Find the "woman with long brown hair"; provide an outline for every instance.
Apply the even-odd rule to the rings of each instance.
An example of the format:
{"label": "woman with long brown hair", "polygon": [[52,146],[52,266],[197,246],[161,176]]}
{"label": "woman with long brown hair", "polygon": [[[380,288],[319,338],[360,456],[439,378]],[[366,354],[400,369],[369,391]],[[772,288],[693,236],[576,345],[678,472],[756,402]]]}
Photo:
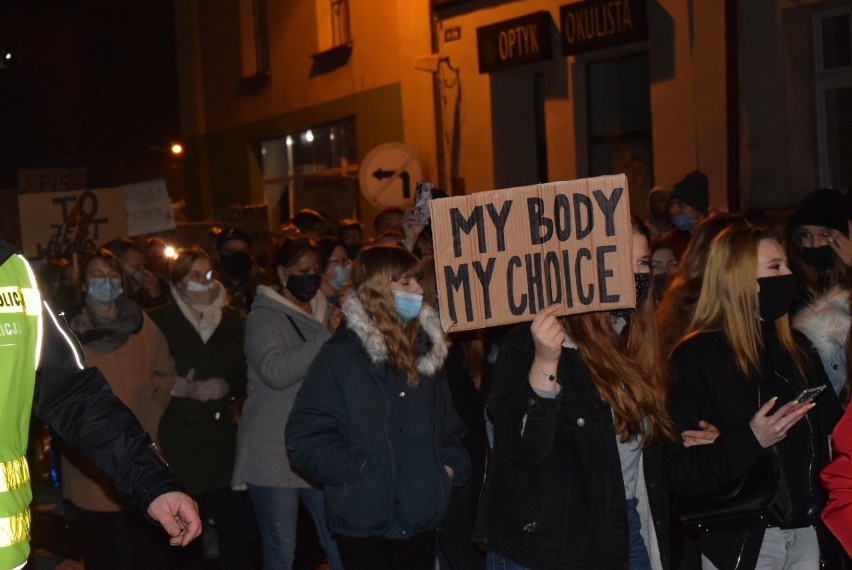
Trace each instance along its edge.
{"label": "woman with long brown hair", "polygon": [[336,536],[343,564],[349,570],[368,569],[433,570],[435,554],[435,529],[445,516],[452,485],[461,485],[469,478],[470,461],[460,438],[465,428],[453,408],[443,367],[448,347],[435,310],[423,303],[420,262],[413,254],[398,246],[376,245],[362,250],[354,262],[350,289],[342,303],[345,323],[317,354],[298,395],[286,426],[288,454],[292,465],[325,487],[327,524]]}
{"label": "woman with long brown hair", "polygon": [[732,225],[747,226],[746,221],[740,216],[722,212],[717,212],[702,220],[697,227],[680,261],[676,272],[666,287],[656,311],[660,347],[663,358],[667,359],[675,344],[682,338],[690,323],[699,297],[710,243],[723,230]]}
{"label": "woman with long brown hair", "polygon": [[475,542],[488,552],[490,568],[635,568],[668,567],[668,498],[662,482],[661,443],[676,439],[666,408],[666,386],[658,355],[651,284],[648,229],[634,218],[632,240],[633,266],[637,303],[635,310],[592,313],[557,318],[555,305],[540,312],[531,324],[517,326],[502,344],[495,367],[488,407],[494,426],[494,446],[480,506]]}
{"label": "woman with long brown hair", "polygon": [[677,430],[694,429],[702,419],[718,427],[721,435],[713,445],[686,448],[674,445],[666,455],[667,474],[674,494],[688,496],[710,493],[737,479],[770,454],[776,453],[792,504],[792,516],[766,529],[763,523],[734,530],[699,532],[699,542],[704,568],[819,568],[821,551],[817,537],[823,533],[818,520],[824,497],[819,488],[818,473],[828,460],[827,437],[839,415],[839,403],[833,390],[825,390],[814,403],[800,404],[795,400],[802,389],[828,384],[823,369],[808,350],[801,348],[803,339],[791,332],[787,315],[795,284],[780,242],[764,229],[734,226],[721,231],[709,249],[701,290],[687,335],[676,347],[672,356],[673,388],[670,410]]}

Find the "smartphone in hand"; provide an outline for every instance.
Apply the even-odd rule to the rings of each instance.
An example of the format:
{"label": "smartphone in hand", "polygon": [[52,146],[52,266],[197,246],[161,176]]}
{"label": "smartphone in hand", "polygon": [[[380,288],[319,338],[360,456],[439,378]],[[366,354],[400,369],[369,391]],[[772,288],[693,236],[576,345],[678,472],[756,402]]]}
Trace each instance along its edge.
{"label": "smartphone in hand", "polygon": [[810,403],[820,394],[826,389],[825,385],[814,387],[803,390],[797,395],[795,399],[798,403],[792,407],[784,414],[785,416],[797,410],[801,409],[801,407]]}
{"label": "smartphone in hand", "polygon": [[433,187],[431,183],[427,182],[417,182],[414,201],[412,209],[412,215],[416,216],[421,223],[428,223],[430,219],[429,201],[432,199],[433,195],[432,191]]}

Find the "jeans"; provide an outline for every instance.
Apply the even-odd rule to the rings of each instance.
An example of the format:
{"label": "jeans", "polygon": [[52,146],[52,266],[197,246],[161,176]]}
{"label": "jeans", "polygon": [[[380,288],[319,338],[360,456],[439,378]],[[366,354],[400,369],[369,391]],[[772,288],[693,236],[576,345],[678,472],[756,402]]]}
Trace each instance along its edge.
{"label": "jeans", "polygon": [[[792,529],[782,529],[775,527],[766,529],[755,570],[811,570],[820,568],[819,555],[820,551],[815,528],[811,527]],[[706,558],[702,556],[702,569],[707,570],[717,570],[716,566]]]}
{"label": "jeans", "polygon": [[637,509],[638,499],[634,498],[627,501],[628,530],[629,534],[629,566],[630,570],[651,570],[651,565],[649,555],[641,533],[641,521]]}
{"label": "jeans", "polygon": [[486,570],[529,570],[528,568],[513,562],[501,556],[491,552],[488,552],[486,558]]}
{"label": "jeans", "polygon": [[325,552],[330,570],[344,570],[336,544],[325,523],[324,506],[324,496],[321,490],[309,488],[289,488],[248,485],[248,490],[255,512],[261,535],[264,559],[263,570],[291,570],[294,564],[297,532],[298,502],[300,498],[313,519],[321,546]]}

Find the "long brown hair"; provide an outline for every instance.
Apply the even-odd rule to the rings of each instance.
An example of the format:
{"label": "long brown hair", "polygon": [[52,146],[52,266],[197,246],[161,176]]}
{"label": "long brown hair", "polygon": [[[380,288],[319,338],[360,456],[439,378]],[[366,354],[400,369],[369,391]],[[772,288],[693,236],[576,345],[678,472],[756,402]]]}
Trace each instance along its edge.
{"label": "long brown hair", "polygon": [[[693,319],[685,339],[700,332],[719,331],[723,332],[731,345],[738,367],[747,378],[760,369],[760,349],[762,344],[757,287],[758,248],[762,240],[778,240],[772,233],[760,228],[732,226],[722,231],[712,243],[708,253],[700,296],[696,305]],[[802,369],[801,357],[792,336],[787,314],[774,321],[781,345],[790,354],[801,373]]]}
{"label": "long brown hair", "polygon": [[[627,326],[618,334],[612,328],[611,314],[607,312],[591,313],[562,317],[562,323],[571,338],[576,342],[580,354],[589,371],[600,397],[614,410],[614,427],[623,442],[643,433],[643,447],[661,439],[676,440],[672,422],[667,410],[667,384],[659,354],[654,316],[654,297],[650,292],[628,318]],[[633,223],[633,231],[648,237],[646,229]]]}
{"label": "long brown hair", "polygon": [[395,311],[391,282],[406,278],[421,279],[422,269],[419,259],[404,248],[383,244],[379,244],[362,249],[356,258],[351,272],[351,292],[357,296],[365,310],[383,336],[388,353],[388,357],[394,369],[407,375],[409,386],[417,387],[419,383],[419,373],[417,368],[418,354],[416,342],[420,327],[418,319],[414,319],[405,325]]}
{"label": "long brown hair", "polygon": [[664,293],[656,312],[656,318],[662,358],[667,359],[671,351],[687,330],[692,320],[696,304],[699,299],[708,251],[712,240],[724,229],[733,225],[747,226],[746,221],[737,215],[717,212],[704,219],[695,230],[680,262],[676,273]]}

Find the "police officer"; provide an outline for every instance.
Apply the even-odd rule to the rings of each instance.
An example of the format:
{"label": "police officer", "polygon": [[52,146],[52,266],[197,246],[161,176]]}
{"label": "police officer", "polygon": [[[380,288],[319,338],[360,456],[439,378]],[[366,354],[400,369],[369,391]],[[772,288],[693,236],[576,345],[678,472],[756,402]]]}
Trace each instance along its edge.
{"label": "police officer", "polygon": [[25,456],[31,411],[47,422],[69,443],[93,460],[102,471],[114,479],[116,489],[166,530],[173,546],[186,546],[202,532],[196,503],[181,490],[176,477],[157,453],[156,448],[130,411],[115,397],[98,369],[85,367],[79,345],[62,318],[55,315],[41,299],[33,272],[26,260],[0,238],[0,393],[0,570],[19,569],[25,564],[29,554],[30,520],[29,504],[32,498],[30,475]]}

